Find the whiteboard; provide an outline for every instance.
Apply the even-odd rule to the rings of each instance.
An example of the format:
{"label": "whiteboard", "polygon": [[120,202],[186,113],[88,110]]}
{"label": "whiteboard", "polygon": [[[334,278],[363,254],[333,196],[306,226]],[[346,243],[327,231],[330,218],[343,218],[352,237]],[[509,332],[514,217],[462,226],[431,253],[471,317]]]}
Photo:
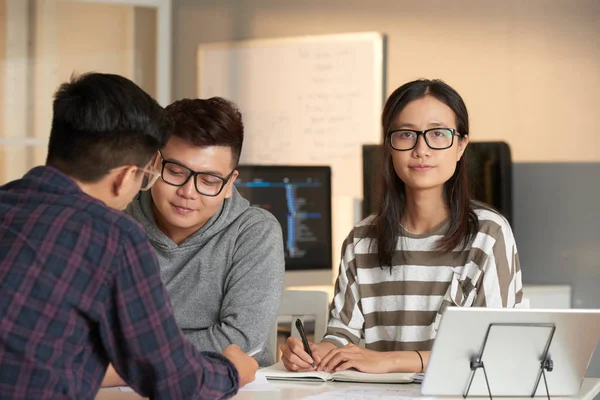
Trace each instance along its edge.
{"label": "whiteboard", "polygon": [[[337,255],[342,242],[360,215],[360,200],[362,196],[362,144],[380,143],[380,122],[384,93],[383,61],[384,57],[384,40],[381,34],[373,32],[206,44],[200,46],[197,53],[198,71],[198,97],[205,98],[220,96],[235,102],[242,113],[245,127],[245,137],[240,163],[271,165],[329,165],[332,169],[332,188],[333,254]],[[338,263],[334,255],[334,267]]]}

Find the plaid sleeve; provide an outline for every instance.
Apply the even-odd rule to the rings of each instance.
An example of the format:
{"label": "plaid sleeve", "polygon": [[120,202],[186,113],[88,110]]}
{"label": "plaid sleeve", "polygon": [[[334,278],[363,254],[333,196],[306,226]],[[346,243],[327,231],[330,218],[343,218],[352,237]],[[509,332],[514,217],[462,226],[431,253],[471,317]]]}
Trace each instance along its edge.
{"label": "plaid sleeve", "polygon": [[106,323],[101,329],[101,336],[109,359],[117,372],[130,386],[143,395],[155,399],[216,399],[229,398],[237,392],[239,379],[236,368],[224,357],[217,353],[199,352],[186,340],[176,324],[171,306],[160,277],[158,264],[153,249],[141,231],[121,240],[119,253],[109,285],[111,293],[106,310]]}

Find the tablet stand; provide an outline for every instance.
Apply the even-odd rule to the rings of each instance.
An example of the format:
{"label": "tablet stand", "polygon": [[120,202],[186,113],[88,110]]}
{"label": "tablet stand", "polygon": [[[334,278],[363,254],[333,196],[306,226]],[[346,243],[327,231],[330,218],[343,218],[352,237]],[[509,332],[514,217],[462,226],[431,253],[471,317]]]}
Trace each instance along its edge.
{"label": "tablet stand", "polygon": [[525,328],[529,327],[536,328],[550,328],[550,332],[548,336],[540,362],[540,368],[530,397],[534,397],[542,377],[543,377],[548,400],[550,400],[549,392],[545,372],[546,370],[550,372],[553,370],[553,363],[548,354],[549,350],[556,328],[555,324],[551,323],[491,323],[488,327],[481,349],[478,356],[474,357],[470,360],[470,369],[471,371],[468,383],[463,398],[467,398],[475,375],[478,369],[483,370],[485,380],[490,400],[493,400],[492,393],[487,374],[483,360],[483,356],[486,345],[491,329],[495,326],[505,326]]}

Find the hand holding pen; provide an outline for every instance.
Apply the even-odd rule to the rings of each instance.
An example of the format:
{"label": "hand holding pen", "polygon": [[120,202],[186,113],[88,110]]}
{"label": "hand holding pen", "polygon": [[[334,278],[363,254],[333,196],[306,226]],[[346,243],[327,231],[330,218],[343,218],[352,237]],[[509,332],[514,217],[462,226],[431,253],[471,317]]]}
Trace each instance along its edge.
{"label": "hand holding pen", "polygon": [[295,324],[298,331],[300,335],[304,350],[311,358],[312,362],[311,367],[314,368],[316,367],[314,361],[312,352],[301,320],[300,319],[296,319]]}
{"label": "hand holding pen", "polygon": [[290,371],[300,372],[313,371],[319,366],[325,356],[332,350],[337,347],[333,344],[324,340],[319,343],[309,343],[301,321],[294,322],[301,337],[290,336],[285,343],[280,346],[281,354],[281,359],[286,369]]}

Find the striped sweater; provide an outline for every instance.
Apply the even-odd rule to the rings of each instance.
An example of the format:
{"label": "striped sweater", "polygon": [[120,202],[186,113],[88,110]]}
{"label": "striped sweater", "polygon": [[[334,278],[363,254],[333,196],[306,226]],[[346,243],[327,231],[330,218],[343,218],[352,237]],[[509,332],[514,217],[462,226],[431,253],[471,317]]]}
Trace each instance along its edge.
{"label": "striped sweater", "polygon": [[495,212],[476,205],[475,211],[479,220],[479,229],[467,250],[457,250],[449,253],[433,250],[436,242],[448,229],[448,221],[426,234],[412,234],[402,228],[397,243],[396,251],[392,257],[393,268],[380,268],[377,259],[376,238],[369,237],[368,226],[372,224],[374,216],[367,218],[356,225],[345,240],[342,249],[342,257],[325,341],[341,346],[351,343],[358,344],[362,338],[366,348],[379,351],[416,350],[430,350],[444,309],[448,306],[477,307],[513,307],[522,301],[522,281],[517,251],[512,231],[506,219]]}

